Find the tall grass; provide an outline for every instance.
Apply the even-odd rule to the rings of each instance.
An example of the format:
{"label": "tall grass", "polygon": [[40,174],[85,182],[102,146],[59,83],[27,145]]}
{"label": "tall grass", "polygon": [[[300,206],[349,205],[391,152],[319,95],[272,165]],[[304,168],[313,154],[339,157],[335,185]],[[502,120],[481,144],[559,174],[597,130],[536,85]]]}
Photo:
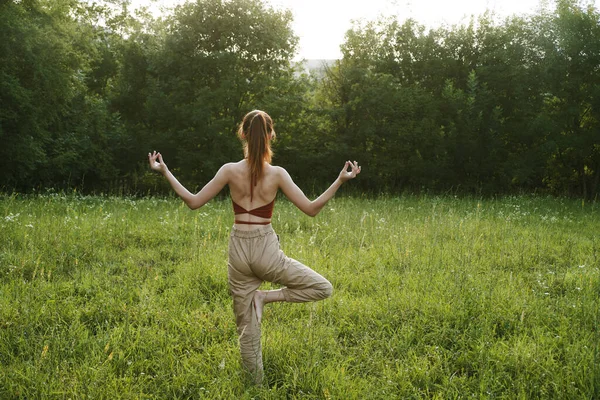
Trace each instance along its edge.
{"label": "tall grass", "polygon": [[263,323],[265,385],[255,388],[241,369],[226,268],[228,234],[233,218],[229,201],[214,201],[194,213],[175,199],[85,197],[52,194],[27,197],[5,194],[0,203],[0,398],[239,398],[376,399],[399,398],[600,398],[600,260],[600,219],[597,205],[562,198],[508,197],[492,200],[446,197],[335,198],[315,220],[304,216],[284,199],[277,202],[273,223],[286,253],[314,268],[334,283],[334,297],[322,302],[306,304],[271,304],[266,307]]}

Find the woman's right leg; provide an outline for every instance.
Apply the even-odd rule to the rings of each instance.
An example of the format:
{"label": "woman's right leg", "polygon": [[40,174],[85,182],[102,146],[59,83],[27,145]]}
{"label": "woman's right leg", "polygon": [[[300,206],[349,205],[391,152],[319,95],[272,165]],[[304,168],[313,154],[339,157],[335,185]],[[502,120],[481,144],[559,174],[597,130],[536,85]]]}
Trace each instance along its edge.
{"label": "woman's right leg", "polygon": [[[260,279],[280,284],[285,286],[284,288],[272,291],[260,291],[255,294],[255,302],[257,307],[272,302],[279,301],[298,302],[296,303],[322,300],[331,296],[333,288],[330,282],[324,277],[295,259],[287,257],[280,248],[278,237],[274,234],[269,236],[265,243],[265,248],[262,252],[262,259],[256,264],[261,266],[260,270],[254,268],[255,272]],[[257,314],[262,315],[262,308]]]}
{"label": "woman's right leg", "polygon": [[257,319],[259,324],[262,322],[262,317],[264,305],[273,302],[281,302],[286,301],[280,288],[276,290],[271,290],[267,291],[263,290],[256,290],[254,294],[253,301]]}
{"label": "woman's right leg", "polygon": [[[330,296],[332,292],[332,286],[327,279],[301,263],[284,255],[280,249],[277,236],[270,227],[265,227],[258,238],[252,234],[236,231],[231,235],[229,246],[229,266],[228,270],[230,291],[233,299],[242,360],[247,369],[253,374],[257,384],[262,380],[263,371],[260,336],[260,320],[264,303],[276,301],[303,302],[321,300]],[[273,291],[257,291],[263,279],[286,286],[285,288]]]}

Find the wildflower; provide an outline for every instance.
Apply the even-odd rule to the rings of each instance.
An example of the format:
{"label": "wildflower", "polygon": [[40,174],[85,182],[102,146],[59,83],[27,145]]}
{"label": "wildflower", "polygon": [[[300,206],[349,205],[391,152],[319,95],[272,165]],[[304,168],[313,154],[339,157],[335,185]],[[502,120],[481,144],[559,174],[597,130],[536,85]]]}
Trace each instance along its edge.
{"label": "wildflower", "polygon": [[20,215],[20,213],[14,214],[11,213],[7,216],[4,217],[5,221],[10,222],[12,222],[17,219]]}
{"label": "wildflower", "polygon": [[46,344],[43,349],[41,356],[41,358],[45,358],[49,349],[49,345]]}

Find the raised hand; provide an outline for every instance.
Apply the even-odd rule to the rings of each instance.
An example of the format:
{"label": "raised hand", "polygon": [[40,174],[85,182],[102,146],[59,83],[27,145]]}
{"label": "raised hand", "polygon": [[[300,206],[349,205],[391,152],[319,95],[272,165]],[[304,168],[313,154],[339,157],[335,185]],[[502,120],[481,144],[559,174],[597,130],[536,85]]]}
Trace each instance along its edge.
{"label": "raised hand", "polygon": [[[339,178],[342,182],[345,182],[356,177],[361,171],[361,168],[356,161],[352,162],[350,161],[346,161],[345,165],[340,173]],[[348,170],[349,166],[351,168],[349,172]]]}
{"label": "raised hand", "polygon": [[152,153],[148,153],[150,168],[155,171],[162,173],[166,172],[168,170],[167,166],[164,162],[161,154],[155,151]]}

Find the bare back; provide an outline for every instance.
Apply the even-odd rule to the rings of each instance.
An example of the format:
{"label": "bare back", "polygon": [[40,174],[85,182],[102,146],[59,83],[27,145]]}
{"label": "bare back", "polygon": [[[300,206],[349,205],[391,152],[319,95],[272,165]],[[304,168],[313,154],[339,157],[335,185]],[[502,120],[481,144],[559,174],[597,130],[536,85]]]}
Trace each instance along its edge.
{"label": "bare back", "polygon": [[[229,164],[229,184],[231,199],[240,206],[248,210],[254,209],[270,203],[275,199],[279,186],[278,169],[265,162],[262,176],[257,183],[252,189],[252,197],[251,194],[251,182],[250,169],[246,160],[242,160],[238,162]],[[263,218],[248,214],[242,214],[237,216],[237,220],[249,222],[266,222],[270,220]],[[240,224],[236,224],[236,228],[244,230],[255,229],[253,225]]]}

